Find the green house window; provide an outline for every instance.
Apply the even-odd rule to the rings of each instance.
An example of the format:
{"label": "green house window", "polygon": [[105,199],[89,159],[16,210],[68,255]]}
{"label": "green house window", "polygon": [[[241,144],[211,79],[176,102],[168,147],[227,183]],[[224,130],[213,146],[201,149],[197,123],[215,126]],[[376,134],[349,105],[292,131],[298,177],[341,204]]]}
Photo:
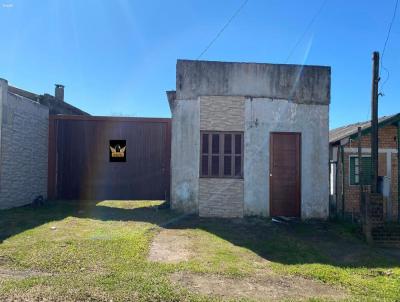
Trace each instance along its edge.
{"label": "green house window", "polygon": [[[372,174],[371,161],[371,157],[369,156],[363,156],[362,159],[362,171],[361,180],[363,185],[370,185],[372,182]],[[360,178],[359,167],[359,161],[358,157],[353,156],[351,157],[350,158],[350,185],[358,185],[359,183]]]}

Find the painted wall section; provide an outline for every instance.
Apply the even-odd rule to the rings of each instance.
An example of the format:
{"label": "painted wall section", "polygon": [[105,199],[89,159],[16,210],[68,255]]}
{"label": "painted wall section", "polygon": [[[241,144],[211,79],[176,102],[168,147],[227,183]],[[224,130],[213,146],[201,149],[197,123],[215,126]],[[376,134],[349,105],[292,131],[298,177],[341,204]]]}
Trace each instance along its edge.
{"label": "painted wall section", "polygon": [[1,135],[0,148],[1,146],[0,159],[0,208],[2,209],[25,205],[31,203],[39,194],[46,198],[47,194],[48,154],[48,120],[49,112],[47,107],[20,96],[7,92],[7,82],[4,80],[0,80]]}
{"label": "painted wall section", "polygon": [[171,208],[190,213],[198,213],[198,189],[199,169],[200,147],[200,121],[199,116],[200,110],[199,101],[197,100],[182,100],[176,101],[172,115],[172,131],[171,154]]}
{"label": "painted wall section", "polygon": [[328,217],[329,184],[328,121],[329,109],[328,105],[298,104],[284,100],[259,99],[246,99],[245,112],[245,118],[246,128],[244,140],[245,149],[244,158],[244,215],[256,215],[269,216],[269,141],[271,132],[301,132],[301,219],[318,218],[324,219]]}

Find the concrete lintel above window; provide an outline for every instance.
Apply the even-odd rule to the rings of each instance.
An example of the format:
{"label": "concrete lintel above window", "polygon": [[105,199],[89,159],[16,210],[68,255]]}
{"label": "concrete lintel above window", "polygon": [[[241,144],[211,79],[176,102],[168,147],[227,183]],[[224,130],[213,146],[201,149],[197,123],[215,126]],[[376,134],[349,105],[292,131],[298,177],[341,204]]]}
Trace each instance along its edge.
{"label": "concrete lintel above window", "polygon": [[[398,152],[397,149],[393,148],[379,148],[378,152],[381,153],[396,153]],[[349,153],[358,153],[358,148],[354,148],[346,147],[345,149],[344,147],[344,152]],[[371,152],[371,148],[362,148],[362,153],[370,154]]]}

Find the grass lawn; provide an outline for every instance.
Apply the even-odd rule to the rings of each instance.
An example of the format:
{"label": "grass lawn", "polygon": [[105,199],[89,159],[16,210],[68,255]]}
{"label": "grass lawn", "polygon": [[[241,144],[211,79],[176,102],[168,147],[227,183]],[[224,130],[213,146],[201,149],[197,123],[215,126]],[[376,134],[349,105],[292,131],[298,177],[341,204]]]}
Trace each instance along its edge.
{"label": "grass lawn", "polygon": [[[25,207],[0,211],[0,300],[57,301],[183,301],[201,301],[220,298],[190,290],[172,283],[170,275],[179,272],[227,277],[237,280],[256,276],[260,279],[266,279],[271,273],[281,276],[299,276],[343,290],[347,300],[400,301],[400,253],[371,247],[366,245],[351,226],[329,223],[301,223],[293,225],[277,225],[267,220],[252,218],[242,220],[201,219],[194,217],[185,218],[177,223],[171,224],[179,214],[169,210],[157,210],[158,202],[132,202],[126,201],[80,202],[51,202],[40,208]],[[190,260],[176,263],[160,263],[147,260],[152,240],[166,226],[171,230],[184,234],[191,242],[191,255]]]}

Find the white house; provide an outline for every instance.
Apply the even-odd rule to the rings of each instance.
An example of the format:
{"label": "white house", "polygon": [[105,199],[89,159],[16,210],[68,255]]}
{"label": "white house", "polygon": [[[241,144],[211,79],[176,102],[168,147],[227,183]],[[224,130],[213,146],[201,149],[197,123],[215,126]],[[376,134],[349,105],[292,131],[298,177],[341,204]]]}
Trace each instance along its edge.
{"label": "white house", "polygon": [[247,215],[299,217],[303,219],[316,218],[324,219],[328,217],[329,193],[328,123],[330,96],[330,67],[274,64],[242,63],[178,60],[176,74],[176,91],[167,92],[172,115],[171,202],[172,208],[206,217],[241,217]]}

